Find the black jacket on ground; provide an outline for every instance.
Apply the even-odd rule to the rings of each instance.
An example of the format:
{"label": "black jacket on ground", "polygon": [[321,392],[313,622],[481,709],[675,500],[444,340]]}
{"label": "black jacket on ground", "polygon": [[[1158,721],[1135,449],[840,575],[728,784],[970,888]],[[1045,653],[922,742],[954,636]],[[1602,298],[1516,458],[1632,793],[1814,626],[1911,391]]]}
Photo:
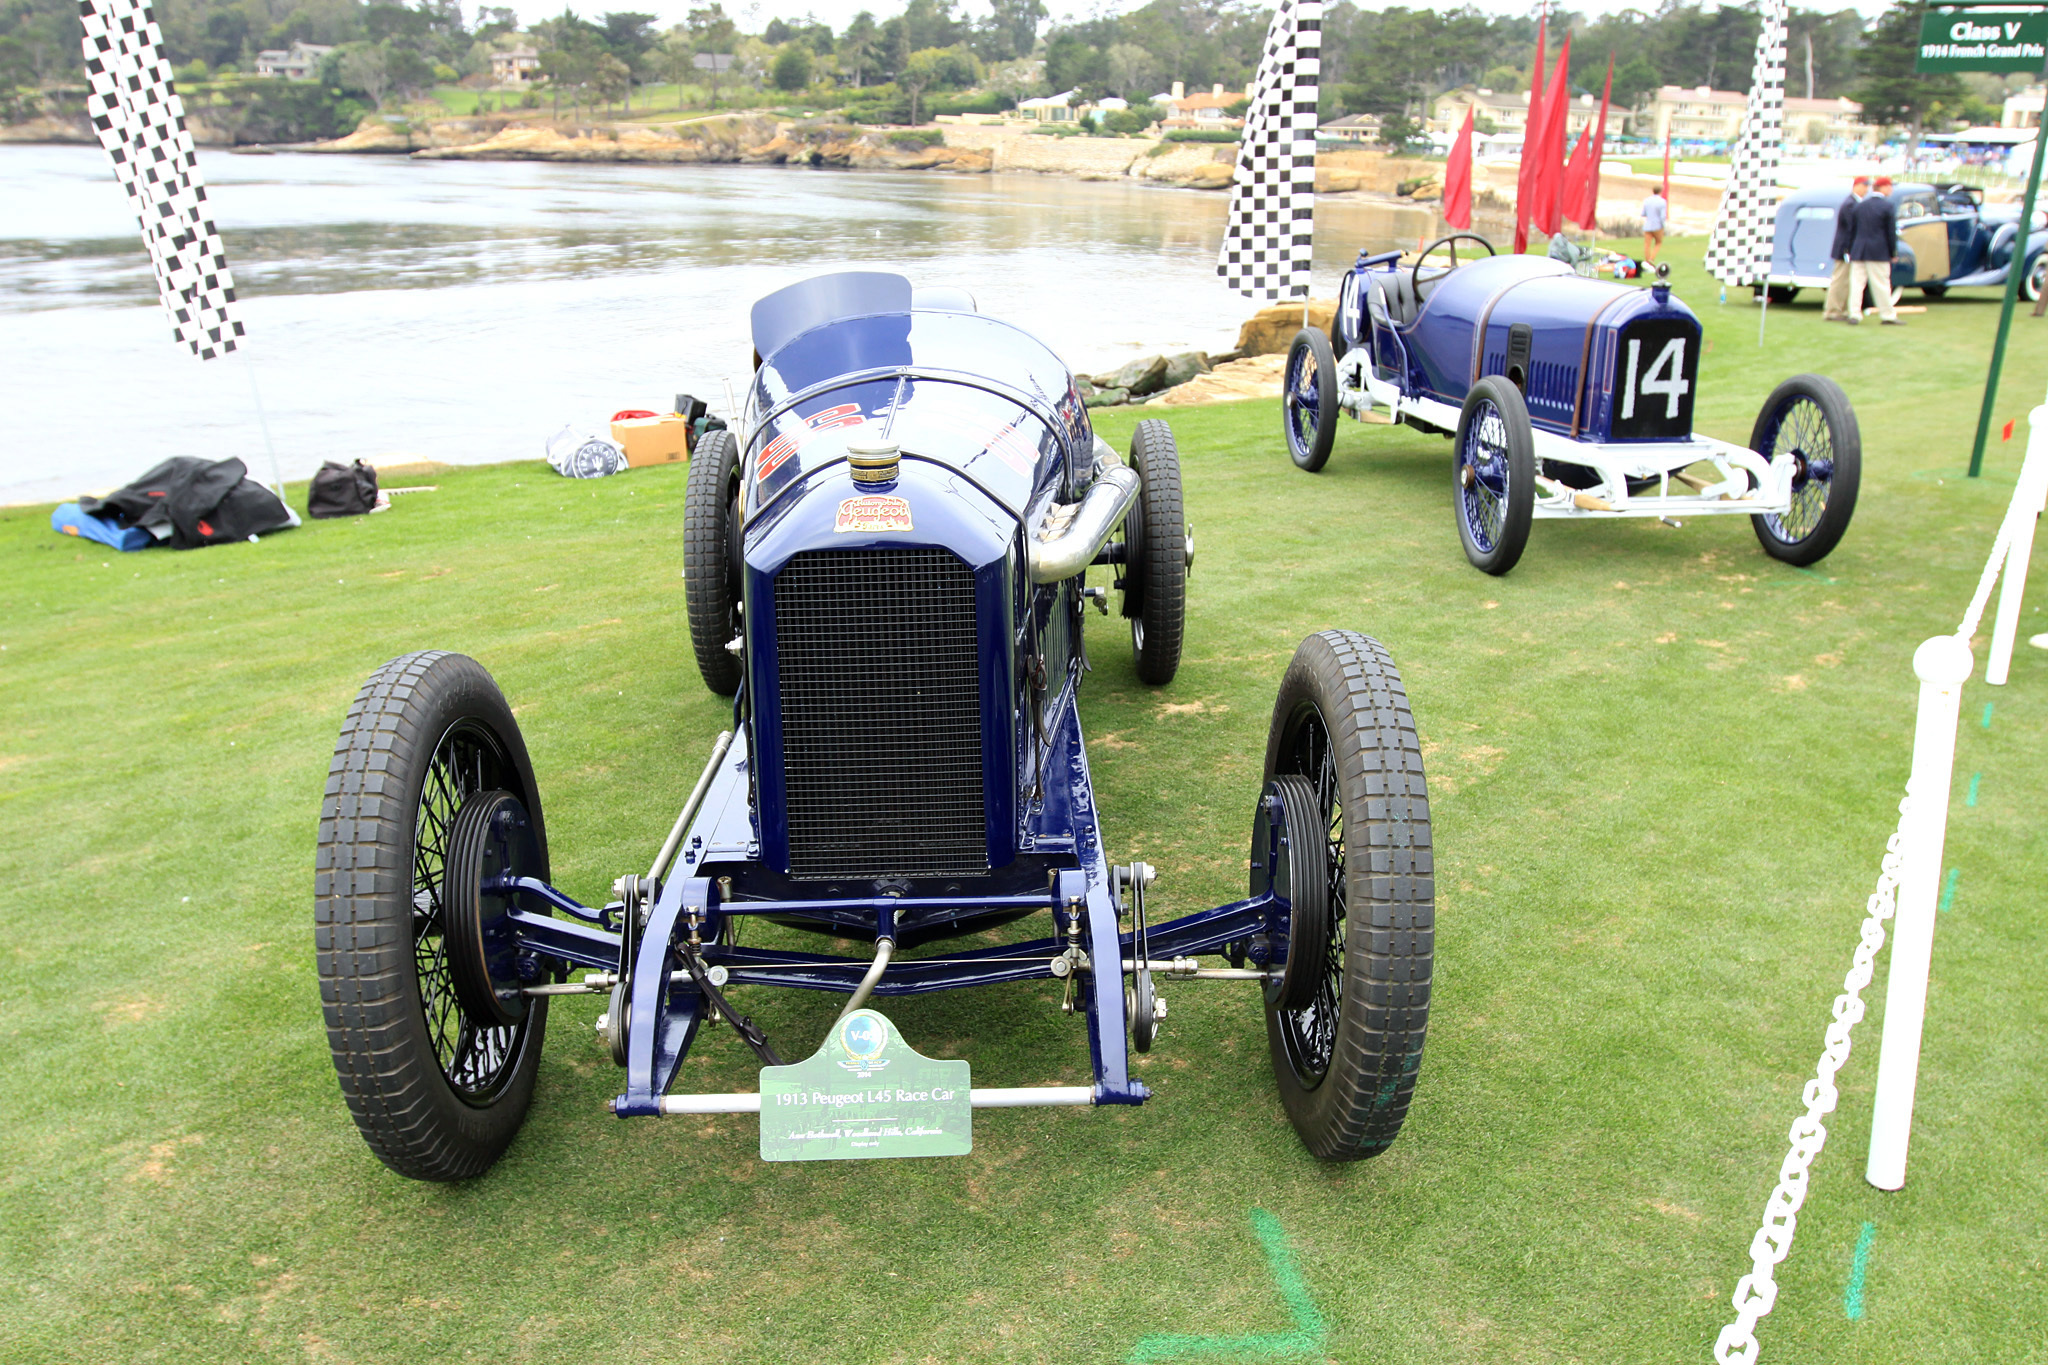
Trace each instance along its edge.
{"label": "black jacket on ground", "polygon": [[1896,253],[1896,207],[1888,196],[1873,193],[1858,206],[1851,215],[1852,230],[1848,256],[1851,261],[1889,262]]}
{"label": "black jacket on ground", "polygon": [[84,497],[78,500],[82,512],[149,530],[159,542],[182,550],[262,534],[292,525],[290,512],[268,488],[248,478],[245,465],[238,459],[213,461],[177,456],[158,465],[128,485],[102,498]]}
{"label": "black jacket on ground", "polygon": [[1847,261],[1853,230],[1853,213],[1860,203],[1852,193],[1845,198],[1837,209],[1833,239],[1829,254],[1830,261]]}

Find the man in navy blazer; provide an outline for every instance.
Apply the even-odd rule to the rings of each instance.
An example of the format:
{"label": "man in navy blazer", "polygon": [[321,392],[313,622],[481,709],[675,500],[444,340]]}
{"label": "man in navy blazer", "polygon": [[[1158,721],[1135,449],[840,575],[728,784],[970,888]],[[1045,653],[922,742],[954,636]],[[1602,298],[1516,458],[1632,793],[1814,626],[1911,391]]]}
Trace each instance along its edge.
{"label": "man in navy blazer", "polygon": [[1861,313],[1863,296],[1868,291],[1883,325],[1900,325],[1893,303],[1890,275],[1896,248],[1896,209],[1889,196],[1892,180],[1882,175],[1873,182],[1873,193],[1854,208],[1850,216],[1851,229],[1849,247],[1850,270],[1849,295],[1854,313]]}
{"label": "man in navy blazer", "polygon": [[1831,272],[1823,315],[1824,321],[1850,321],[1848,309],[1849,249],[1853,228],[1853,212],[1869,192],[1869,177],[1859,176],[1853,181],[1851,194],[1845,197],[1836,211],[1834,234],[1829,254]]}

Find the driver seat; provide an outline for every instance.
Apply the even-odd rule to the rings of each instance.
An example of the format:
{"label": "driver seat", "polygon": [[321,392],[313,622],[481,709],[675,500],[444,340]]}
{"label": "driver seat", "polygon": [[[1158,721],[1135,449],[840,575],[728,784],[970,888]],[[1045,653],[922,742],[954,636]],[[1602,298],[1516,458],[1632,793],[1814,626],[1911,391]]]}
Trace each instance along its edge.
{"label": "driver seat", "polygon": [[1422,303],[1415,284],[1413,267],[1399,266],[1390,271],[1375,273],[1368,301],[1368,311],[1374,321],[1383,325],[1391,324],[1405,328],[1413,323]]}

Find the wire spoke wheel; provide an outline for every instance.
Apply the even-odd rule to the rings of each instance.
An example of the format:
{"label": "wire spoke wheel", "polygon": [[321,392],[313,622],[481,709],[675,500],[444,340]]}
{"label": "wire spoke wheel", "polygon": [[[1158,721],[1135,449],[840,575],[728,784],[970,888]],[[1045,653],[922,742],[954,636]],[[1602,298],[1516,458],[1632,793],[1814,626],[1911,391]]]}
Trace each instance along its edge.
{"label": "wire spoke wheel", "polygon": [[1394,1141],[1405,1118],[1419,1071],[1426,1032],[1433,953],[1433,868],[1426,786],[1414,723],[1398,673],[1382,645],[1354,632],[1326,631],[1304,640],[1283,677],[1269,734],[1262,813],[1277,799],[1286,817],[1286,863],[1268,868],[1256,820],[1252,892],[1286,893],[1289,909],[1286,971],[1267,987],[1265,1007],[1270,1057],[1282,1103],[1309,1151],[1325,1160],[1372,1157]]}
{"label": "wire spoke wheel", "polygon": [[480,1026],[465,1015],[458,1002],[447,957],[443,899],[450,827],[464,800],[475,793],[497,789],[504,785],[508,766],[499,745],[488,732],[471,723],[458,723],[436,744],[423,784],[414,827],[413,890],[413,949],[421,1009],[436,1058],[451,1087],[467,1101],[486,1101],[498,1092],[517,1053],[526,1021],[506,1026]]}
{"label": "wire spoke wheel", "polygon": [[1298,830],[1290,822],[1289,837],[1310,841],[1314,846],[1311,862],[1322,879],[1323,943],[1293,945],[1293,960],[1321,964],[1312,981],[1302,983],[1310,997],[1300,1008],[1277,1008],[1278,1026],[1291,1063],[1308,1090],[1321,1084],[1328,1072],[1334,1052],[1341,1005],[1346,915],[1343,830],[1344,810],[1328,729],[1312,702],[1299,721],[1287,772],[1306,779],[1309,820]]}
{"label": "wire spoke wheel", "polygon": [[1765,401],[1752,432],[1750,448],[1777,469],[1790,464],[1790,504],[1784,512],[1757,513],[1751,519],[1760,543],[1772,557],[1797,565],[1811,564],[1830,552],[1846,530],[1856,500],[1860,475],[1860,433],[1846,396],[1834,382],[1819,376],[1801,375],[1782,383]]}
{"label": "wire spoke wheel", "polygon": [[1453,485],[1454,506],[1460,537],[1470,563],[1495,576],[1508,572],[1518,561],[1526,545],[1533,513],[1535,469],[1533,428],[1520,390],[1502,375],[1488,375],[1474,383],[1466,396],[1454,440]]}
{"label": "wire spoke wheel", "polygon": [[1459,500],[1466,527],[1475,544],[1485,553],[1492,553],[1500,542],[1504,528],[1511,475],[1506,452],[1506,424],[1497,406],[1485,401],[1476,407],[1474,418],[1459,449]]}
{"label": "wire spoke wheel", "polygon": [[1328,459],[1334,440],[1339,395],[1335,359],[1329,337],[1320,331],[1306,327],[1297,333],[1291,345],[1283,374],[1283,428],[1290,457],[1297,466],[1311,473],[1320,470]]}
{"label": "wire spoke wheel", "polygon": [[359,691],[341,728],[322,806],[314,901],[315,939],[327,1036],[341,1090],[362,1138],[379,1159],[402,1175],[421,1180],[456,1181],[483,1174],[513,1140],[530,1104],[545,1028],[547,997],[526,998],[515,1021],[476,1017],[463,1007],[450,950],[465,941],[450,903],[451,871],[474,897],[481,866],[478,838],[458,833],[482,818],[480,806],[458,819],[472,797],[516,802],[530,824],[521,870],[547,880],[545,832],[531,765],[510,708],[482,666],[458,653],[428,652],[398,657],[375,672]]}

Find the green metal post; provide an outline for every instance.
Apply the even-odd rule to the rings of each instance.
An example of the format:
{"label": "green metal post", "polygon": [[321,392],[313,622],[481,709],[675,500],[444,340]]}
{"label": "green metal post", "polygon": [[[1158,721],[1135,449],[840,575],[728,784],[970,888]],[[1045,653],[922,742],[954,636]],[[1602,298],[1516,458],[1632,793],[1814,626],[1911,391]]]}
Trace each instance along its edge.
{"label": "green metal post", "polygon": [[2018,288],[2026,266],[2027,247],[2032,233],[2032,217],[2043,170],[2043,153],[2048,147],[2048,126],[2037,130],[2036,146],[2024,195],[2018,235],[2015,239],[2012,263],[2009,270],[1968,472],[1969,477],[1979,477]]}

